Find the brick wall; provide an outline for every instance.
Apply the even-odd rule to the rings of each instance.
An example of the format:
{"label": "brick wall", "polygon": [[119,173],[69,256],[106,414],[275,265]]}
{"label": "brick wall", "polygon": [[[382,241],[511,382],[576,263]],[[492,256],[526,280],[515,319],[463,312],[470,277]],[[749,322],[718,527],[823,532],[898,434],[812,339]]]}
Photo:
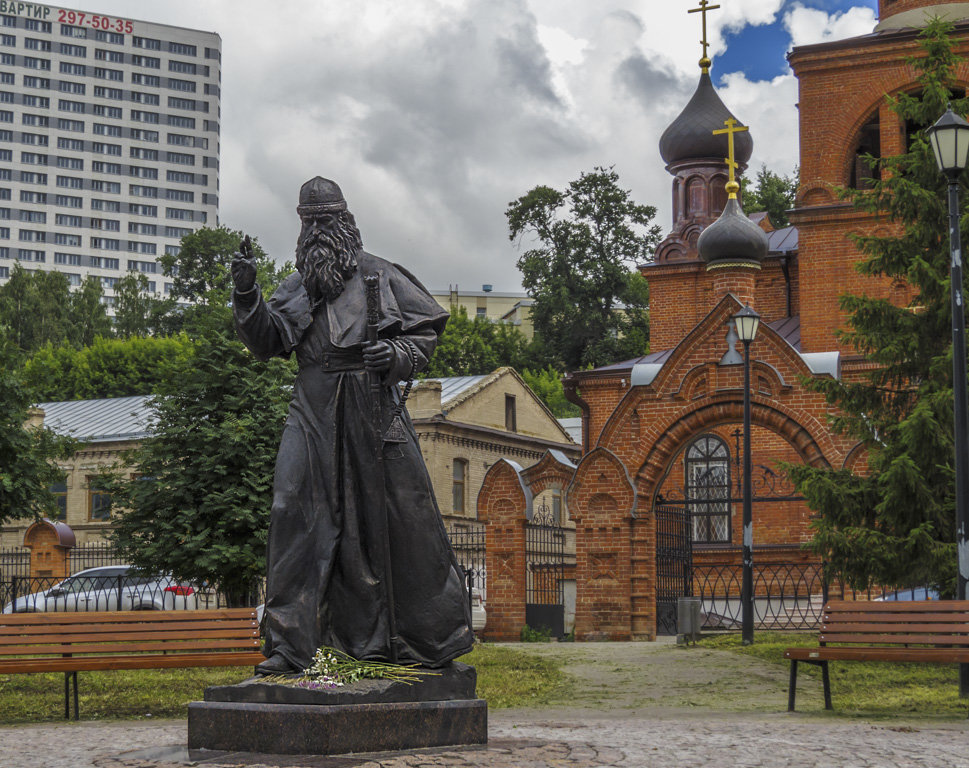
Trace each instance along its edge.
{"label": "brick wall", "polygon": [[514,641],[519,639],[521,630],[525,623],[525,586],[526,582],[525,539],[526,510],[528,500],[516,468],[506,460],[500,460],[489,469],[478,498],[479,519],[485,523],[486,561],[488,586],[487,623],[481,637],[495,641]]}
{"label": "brick wall", "polygon": [[625,468],[614,454],[601,448],[588,453],[577,469],[568,494],[568,503],[576,528],[576,578],[577,584],[575,634],[576,640],[629,640],[632,635],[632,524],[635,511],[635,489]]}

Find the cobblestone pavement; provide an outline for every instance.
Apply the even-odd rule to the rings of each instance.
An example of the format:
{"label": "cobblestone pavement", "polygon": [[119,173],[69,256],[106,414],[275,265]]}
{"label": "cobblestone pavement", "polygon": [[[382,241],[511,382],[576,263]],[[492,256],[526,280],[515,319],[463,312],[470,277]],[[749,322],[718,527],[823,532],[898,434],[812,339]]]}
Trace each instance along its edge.
{"label": "cobblestone pavement", "polygon": [[268,766],[316,768],[429,768],[433,766],[515,768],[679,768],[704,765],[725,765],[734,768],[790,768],[806,766],[849,768],[924,766],[935,768],[969,768],[969,726],[959,722],[911,726],[894,721],[872,722],[797,714],[714,715],[692,712],[667,712],[657,715],[629,712],[615,713],[502,711],[490,715],[490,741],[487,747],[427,750],[418,753],[336,758],[239,755],[205,756],[185,751],[186,726],[184,721],[58,724],[0,728],[0,768],[183,768],[187,765],[210,766]]}

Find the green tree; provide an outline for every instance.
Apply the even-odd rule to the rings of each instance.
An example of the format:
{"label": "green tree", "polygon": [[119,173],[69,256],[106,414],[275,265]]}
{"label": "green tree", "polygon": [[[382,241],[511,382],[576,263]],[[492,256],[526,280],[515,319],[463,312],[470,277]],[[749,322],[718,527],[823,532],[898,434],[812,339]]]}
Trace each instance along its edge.
{"label": "green tree", "polygon": [[173,299],[161,299],[149,292],[149,281],[142,272],[129,272],[115,285],[115,307],[114,330],[117,336],[126,339],[133,336],[144,336],[153,335],[167,328],[165,316],[175,308],[176,304]]}
{"label": "green tree", "polygon": [[[217,228],[203,227],[183,237],[177,255],[167,253],[159,258],[165,276],[172,278],[171,298],[211,305],[228,305],[232,288],[230,268],[231,262],[244,236],[242,232],[221,226]],[[257,260],[258,274],[257,280],[264,291],[276,287],[282,276],[292,271],[290,263],[278,269],[254,237],[252,241],[254,255]]]}
{"label": "green tree", "polygon": [[193,355],[175,365],[174,375],[160,387],[152,406],[156,421],[153,435],[127,458],[138,479],[116,474],[109,482],[117,515],[111,538],[128,562],[152,572],[171,572],[180,580],[213,582],[233,601],[240,599],[263,574],[275,459],[290,396],[293,369],[286,361],[275,359],[265,363],[257,362],[243,345],[226,334],[209,329],[196,342]]}
{"label": "green tree", "polygon": [[0,523],[23,517],[38,517],[56,512],[56,502],[50,491],[51,484],[63,480],[64,474],[54,462],[70,458],[75,448],[75,441],[58,435],[45,428],[28,425],[30,408],[35,401],[34,393],[23,384],[19,353],[10,341],[0,337]]}
{"label": "green tree", "polygon": [[76,346],[81,347],[91,345],[98,336],[110,336],[112,332],[112,324],[102,299],[103,291],[101,280],[96,276],[90,275],[85,278],[80,287],[70,295],[71,334],[68,341]]}
{"label": "green tree", "polygon": [[464,305],[451,309],[451,316],[423,375],[429,377],[442,377],[486,374],[502,366],[518,367],[524,362],[527,340],[517,328],[478,317],[470,318]]}
{"label": "green tree", "polygon": [[90,346],[76,349],[66,344],[45,346],[32,355],[24,365],[25,382],[36,391],[38,400],[63,400],[90,399],[152,394],[159,390],[170,378],[173,371],[192,355],[193,343],[184,335],[168,337],[133,337],[126,339],[108,339],[98,336]]}
{"label": "green tree", "polygon": [[[882,214],[900,227],[897,236],[857,236],[853,238],[865,256],[858,269],[867,276],[905,281],[914,293],[907,306],[896,306],[886,300],[850,295],[842,298],[842,307],[850,313],[850,327],[843,338],[878,366],[858,381],[822,381],[811,384],[839,409],[833,423],[836,430],[862,442],[867,450],[868,472],[798,466],[789,469],[796,486],[817,513],[811,547],[854,586],[934,583],[947,594],[954,592],[955,553],[951,331],[946,184],[935,163],[923,131],[912,133],[906,154],[871,160],[883,171],[870,190],[844,190],[842,194],[859,209]],[[916,95],[902,94],[888,101],[902,124],[927,127],[943,113],[950,98],[955,111],[964,115],[969,107],[967,99],[953,99],[955,57],[948,38],[953,26],[935,19],[918,36],[923,56],[912,59],[922,91]],[[966,220],[966,174],[962,175],[963,224]]]}
{"label": "green tree", "polygon": [[536,331],[550,354],[568,370],[599,365],[643,354],[647,347],[645,285],[630,268],[649,260],[662,232],[652,222],[656,208],[638,204],[619,185],[618,174],[612,169],[598,167],[569,184],[564,192],[540,185],[510,204],[506,212],[511,240],[526,239],[535,244],[518,258],[524,286],[536,301],[531,312]]}
{"label": "green tree", "polygon": [[15,264],[8,281],[0,287],[0,325],[8,328],[8,336],[19,349],[30,352],[49,342],[57,343],[70,337],[71,330],[69,278],[61,272],[40,270],[30,273]]}
{"label": "green tree", "polygon": [[748,214],[765,210],[774,228],[781,228],[789,226],[788,210],[793,209],[799,181],[797,167],[790,176],[781,176],[768,169],[766,165],[762,165],[753,183],[744,178],[741,179],[743,208]]}
{"label": "green tree", "polygon": [[101,300],[102,292],[100,281],[97,277],[88,277],[77,291],[71,293],[67,277],[62,272],[38,270],[32,273],[22,269],[18,263],[13,269],[9,281],[0,287],[0,326],[4,327],[6,335],[21,351],[30,353],[47,344],[67,343],[77,346],[91,343],[97,335],[109,335],[112,331],[111,321]]}
{"label": "green tree", "polygon": [[561,373],[550,366],[542,370],[535,370],[525,369],[521,371],[522,377],[529,387],[545,404],[557,418],[566,418],[582,415],[579,407],[565,398]]}

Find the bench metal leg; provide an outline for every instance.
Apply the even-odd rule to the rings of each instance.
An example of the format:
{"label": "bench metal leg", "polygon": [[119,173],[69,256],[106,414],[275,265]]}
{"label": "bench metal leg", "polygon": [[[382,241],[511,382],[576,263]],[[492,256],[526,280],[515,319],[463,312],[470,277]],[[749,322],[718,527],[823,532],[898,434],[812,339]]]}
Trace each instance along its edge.
{"label": "bench metal leg", "polygon": [[825,710],[833,710],[831,699],[830,684],[828,664],[828,660],[821,663],[822,671],[822,675]]}
{"label": "bench metal leg", "polygon": [[70,713],[71,683],[73,681],[74,718],[74,720],[79,720],[78,692],[77,671],[73,672],[65,672],[65,719],[70,719]]}
{"label": "bench metal leg", "polygon": [[791,660],[788,703],[788,711],[791,712],[795,711],[796,684],[797,676],[797,669],[798,661],[793,659]]}

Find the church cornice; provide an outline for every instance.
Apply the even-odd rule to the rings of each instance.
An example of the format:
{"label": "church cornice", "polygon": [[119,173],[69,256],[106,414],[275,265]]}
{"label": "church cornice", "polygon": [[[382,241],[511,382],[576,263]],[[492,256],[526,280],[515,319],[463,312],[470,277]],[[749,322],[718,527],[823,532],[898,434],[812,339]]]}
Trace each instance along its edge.
{"label": "church cornice", "polygon": [[[896,66],[901,62],[899,48],[910,47],[913,53],[918,53],[917,39],[920,29],[904,29],[888,32],[876,33],[835,41],[795,47],[788,55],[788,60],[797,77],[814,69],[830,72],[837,69],[856,66],[862,62],[867,69],[880,64]],[[969,33],[969,23],[963,22],[955,25],[953,37],[957,51],[967,48],[966,42],[958,38]]]}

